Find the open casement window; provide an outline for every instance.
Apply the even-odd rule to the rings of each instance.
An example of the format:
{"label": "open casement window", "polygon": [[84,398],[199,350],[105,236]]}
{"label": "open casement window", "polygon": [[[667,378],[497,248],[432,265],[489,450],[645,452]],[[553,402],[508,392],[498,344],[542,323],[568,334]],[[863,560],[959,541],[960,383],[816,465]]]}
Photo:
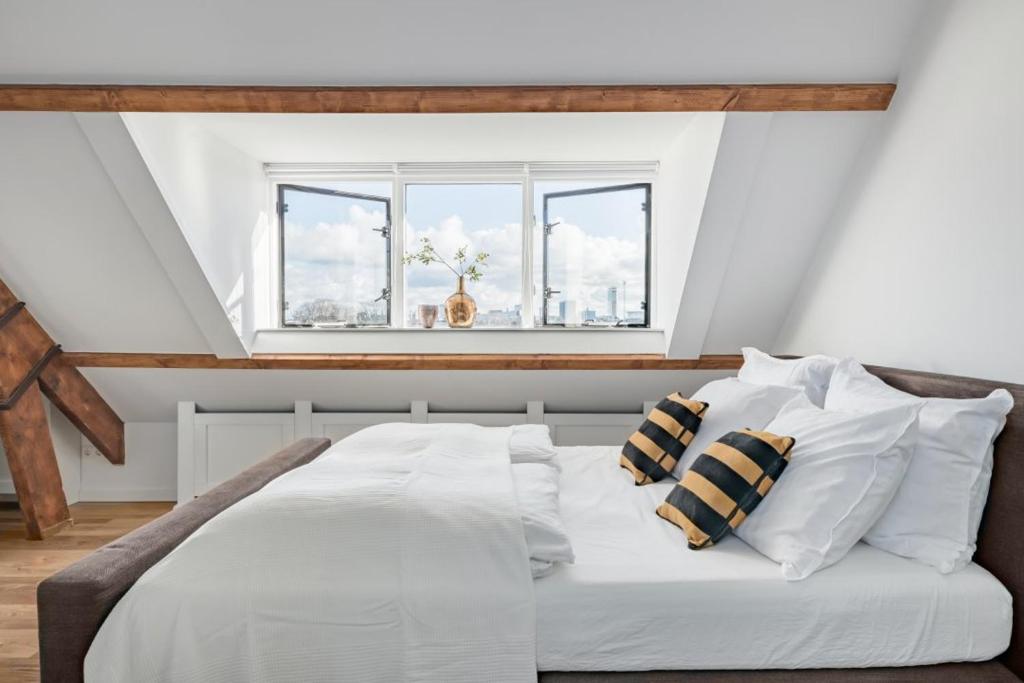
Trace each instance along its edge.
{"label": "open casement window", "polygon": [[386,326],[390,324],[391,201],[389,197],[359,194],[315,187],[282,184],[278,186],[278,206],[281,240],[281,320],[283,326],[309,326],[343,327]]}
{"label": "open casement window", "polygon": [[546,326],[631,327],[650,327],[650,288],[651,186],[648,182],[634,184],[583,188],[543,193],[542,262],[541,324]]}

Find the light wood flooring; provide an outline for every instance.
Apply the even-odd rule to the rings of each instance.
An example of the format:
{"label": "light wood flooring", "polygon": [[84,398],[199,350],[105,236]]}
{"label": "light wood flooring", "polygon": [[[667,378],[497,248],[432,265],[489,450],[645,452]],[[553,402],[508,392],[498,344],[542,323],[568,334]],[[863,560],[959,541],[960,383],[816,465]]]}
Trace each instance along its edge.
{"label": "light wood flooring", "polygon": [[35,600],[36,587],[42,580],[98,548],[170,510],[173,503],[80,503],[70,507],[75,524],[51,538],[41,541],[26,540],[19,510],[14,503],[0,503],[0,681],[7,683],[33,682],[39,679],[36,605]]}

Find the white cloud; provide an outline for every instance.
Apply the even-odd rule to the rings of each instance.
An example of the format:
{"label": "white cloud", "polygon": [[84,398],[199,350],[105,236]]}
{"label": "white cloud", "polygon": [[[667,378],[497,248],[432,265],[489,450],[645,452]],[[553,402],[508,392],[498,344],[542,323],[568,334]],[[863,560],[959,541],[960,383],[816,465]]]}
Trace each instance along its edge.
{"label": "white cloud", "polygon": [[306,301],[325,298],[348,304],[366,304],[377,298],[387,283],[386,243],[374,229],[382,227],[387,222],[382,211],[369,212],[359,205],[352,205],[345,223],[318,223],[312,226],[304,226],[285,221],[286,268],[286,297],[293,308]]}

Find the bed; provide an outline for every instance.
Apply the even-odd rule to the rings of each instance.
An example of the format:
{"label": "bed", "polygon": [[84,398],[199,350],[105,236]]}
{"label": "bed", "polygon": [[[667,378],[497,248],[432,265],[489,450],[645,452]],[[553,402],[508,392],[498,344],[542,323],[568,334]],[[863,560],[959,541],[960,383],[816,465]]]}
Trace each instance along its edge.
{"label": "bed", "polygon": [[[537,659],[542,681],[837,680],[1014,680],[1024,670],[1019,613],[1010,608],[1024,589],[1024,506],[1018,492],[1024,481],[1022,436],[1024,387],[1010,386],[1017,404],[996,447],[995,472],[975,565],[950,577],[866,546],[858,546],[842,563],[805,581],[787,585],[774,564],[732,538],[710,553],[687,552],[674,529],[649,513],[651,502],[664,497],[663,484],[631,489],[613,466],[616,449],[561,449],[563,514],[578,560],[535,582]],[[41,666],[43,681],[81,681],[84,657],[102,622],[131,584],[206,521],[292,468],[309,462],[328,447],[326,440],[307,439],[42,583],[39,590]],[[898,388],[922,395],[979,396],[1002,384],[922,373],[874,368],[873,372]],[[731,642],[750,643],[738,650]]]}
{"label": "bed", "polygon": [[[563,565],[536,583],[538,669],[542,671],[592,671],[682,669],[774,669],[858,666],[911,666],[952,660],[988,660],[1000,654],[1008,645],[1012,614],[1010,593],[987,571],[975,564],[956,574],[940,575],[929,567],[859,543],[838,565],[800,582],[785,582],[776,564],[731,535],[709,552],[687,550],[676,528],[650,513],[676,483],[670,480],[635,488],[616,468],[620,449],[613,447],[560,448],[562,513],[577,557],[574,565]],[[671,641],[666,638],[665,624],[672,624]]]}

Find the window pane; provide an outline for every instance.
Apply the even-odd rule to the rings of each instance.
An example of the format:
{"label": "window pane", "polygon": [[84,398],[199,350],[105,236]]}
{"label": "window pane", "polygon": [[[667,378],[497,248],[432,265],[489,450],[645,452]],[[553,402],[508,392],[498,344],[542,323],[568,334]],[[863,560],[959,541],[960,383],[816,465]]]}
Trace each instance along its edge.
{"label": "window pane", "polygon": [[389,285],[388,256],[388,241],[379,230],[388,224],[389,197],[348,195],[330,190],[281,185],[282,202],[286,208],[283,215],[284,323],[288,325],[386,325],[388,321],[388,302],[380,296]]}
{"label": "window pane", "polygon": [[[547,237],[547,283],[552,295],[545,297],[543,291],[543,269],[540,274],[541,282],[536,288],[538,320],[546,305],[548,324],[575,326],[607,326],[644,325],[647,293],[646,264],[649,184],[614,187],[600,187],[546,183],[538,183],[535,193],[539,196],[541,221],[551,226]],[[538,261],[544,269],[543,247],[545,238],[543,225],[538,225],[537,241]]]}
{"label": "window pane", "polygon": [[[522,267],[522,188],[520,184],[411,184],[406,186],[406,253],[419,251],[424,237],[428,238],[439,255],[457,268],[454,257],[457,250],[466,246],[467,267],[478,252],[486,252],[488,256],[481,281],[466,283],[466,289],[476,302],[478,311],[474,327],[520,327]],[[405,268],[406,321],[409,326],[419,327],[417,309],[420,304],[433,304],[439,307],[437,326],[445,326],[444,301],[456,291],[457,276],[442,264],[424,265],[415,261]]]}

